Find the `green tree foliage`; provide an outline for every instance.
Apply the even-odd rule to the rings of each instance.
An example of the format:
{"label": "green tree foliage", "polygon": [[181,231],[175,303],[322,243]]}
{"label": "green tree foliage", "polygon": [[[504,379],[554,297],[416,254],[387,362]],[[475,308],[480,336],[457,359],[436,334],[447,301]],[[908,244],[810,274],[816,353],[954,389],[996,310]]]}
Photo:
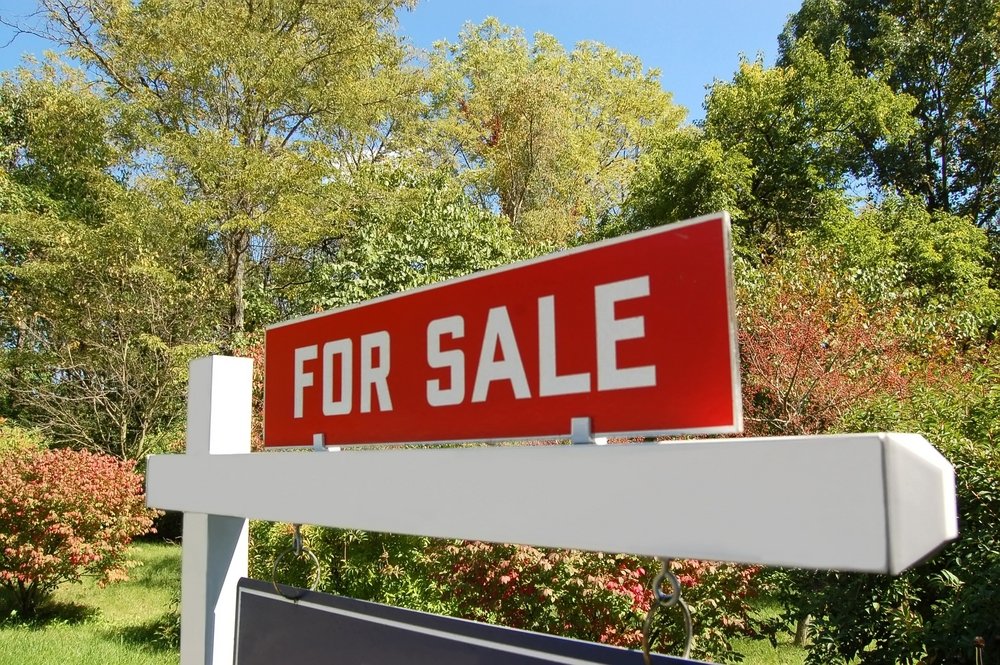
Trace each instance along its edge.
{"label": "green tree foliage", "polygon": [[[117,161],[120,144],[108,124],[109,107],[105,101],[91,92],[77,72],[45,64],[33,75],[25,70],[5,75],[0,88],[0,144],[4,169],[0,189],[0,212],[49,212],[97,223],[102,219],[102,196],[119,184],[107,172]],[[16,249],[5,247],[5,256],[16,256]]]}
{"label": "green tree foliage", "polygon": [[628,210],[630,229],[711,212],[721,206],[729,210],[747,241],[767,249],[786,243],[788,233],[817,226],[827,215],[841,207],[847,186],[873,174],[871,155],[877,146],[903,143],[914,129],[909,114],[913,101],[892,91],[882,80],[855,75],[842,48],[826,57],[804,39],[788,52],[785,66],[766,68],[762,62],[743,62],[731,82],[715,82],[706,100],[706,116],[701,130],[690,128],[659,133],[651,151],[643,158]]}
{"label": "green tree foliage", "polygon": [[997,111],[998,79],[1000,72],[1000,5],[996,0],[933,0],[915,3],[898,0],[807,0],[792,18],[781,38],[784,58],[787,62],[801,41],[813,43],[828,56],[845,51],[855,73],[870,79],[885,81],[894,90],[915,99],[913,114],[920,128],[907,142],[879,144],[873,155],[878,180],[894,190],[920,195],[928,209],[969,216],[985,228],[999,229],[1000,218],[1000,169],[993,154],[1000,139],[1000,116]]}
{"label": "green tree foliage", "polygon": [[622,215],[605,224],[602,233],[609,236],[724,210],[736,220],[746,219],[746,213],[740,206],[751,200],[753,160],[740,152],[728,149],[717,139],[708,138],[703,130],[693,125],[676,128],[662,128],[653,132],[648,149],[639,159]]}
{"label": "green tree foliage", "polygon": [[79,77],[64,77],[47,66],[36,78],[22,72],[21,77],[5,76],[0,83],[0,258],[0,348],[23,347],[23,321],[12,313],[20,297],[13,271],[34,253],[36,244],[31,232],[24,228],[31,218],[71,218],[90,224],[100,224],[103,218],[102,200],[119,186],[106,172],[114,160],[114,151],[105,121],[106,109],[101,100],[88,92]]}
{"label": "green tree foliage", "polygon": [[957,346],[975,347],[992,337],[1000,324],[1000,294],[991,284],[994,259],[990,251],[988,234],[967,219],[939,211],[929,212],[916,197],[889,197],[880,204],[866,207],[858,214],[845,210],[829,219],[803,241],[834,262],[836,272],[868,307],[894,313],[898,318],[909,348],[925,355]]}
{"label": "green tree foliage", "polygon": [[637,158],[653,125],[677,126],[685,114],[660,87],[657,71],[644,71],[640,60],[595,42],[583,42],[569,53],[552,36],[539,32],[530,44],[520,30],[503,26],[493,18],[479,25],[467,25],[455,44],[440,42],[429,63],[436,87],[434,111],[438,120],[435,126],[455,160],[455,165],[483,206],[498,211],[528,238],[561,243],[597,225],[619,209],[627,194]]}
{"label": "green tree foliage", "polygon": [[144,225],[132,217],[134,209],[94,230],[64,221],[51,226],[44,220],[35,228],[36,254],[15,271],[20,293],[15,312],[23,323],[20,333],[25,343],[10,355],[18,370],[13,383],[22,418],[41,427],[59,444],[106,452],[125,459],[138,459],[179,437],[188,359],[210,352],[214,345],[199,340],[211,339],[213,320],[203,298],[215,288],[197,253],[164,241],[169,224]]}
{"label": "green tree foliage", "polygon": [[528,246],[516,244],[514,232],[503,219],[471,202],[461,189],[443,173],[412,174],[402,168],[371,168],[359,175],[368,179],[361,188],[367,195],[351,209],[352,222],[346,227],[344,236],[327,244],[331,248],[325,260],[317,260],[310,272],[304,300],[312,307],[325,308],[337,307],[433,283],[505,264],[539,250]]}
{"label": "green tree foliage", "polygon": [[301,237],[336,220],[325,199],[328,184],[364,155],[382,154],[394,126],[385,113],[392,101],[413,94],[408,74],[399,66],[404,54],[391,30],[400,0],[373,4],[363,0],[335,3],[306,3],[296,0],[262,3],[228,0],[205,3],[183,0],[128,2],[113,0],[39,0],[49,19],[51,36],[96,76],[106,96],[124,103],[141,149],[135,168],[156,176],[159,194],[183,204],[217,252],[229,304],[224,333],[227,340],[245,329],[247,275],[281,253],[282,240]]}
{"label": "green tree foliage", "polygon": [[145,507],[142,478],[134,471],[132,463],[83,451],[14,449],[0,452],[0,600],[26,618],[30,618],[50,593],[61,584],[80,580],[84,574],[94,574],[102,584],[126,578],[127,548],[133,537],[146,533],[152,527],[152,512]]}
{"label": "green tree foliage", "polygon": [[911,102],[892,93],[883,83],[854,76],[842,52],[833,54],[828,60],[804,42],[790,53],[787,66],[765,69],[760,62],[743,64],[731,83],[716,83],[706,102],[705,136],[749,159],[752,164],[747,198],[739,206],[746,216],[739,221],[751,236],[769,234],[779,237],[791,230],[813,227],[837,206],[849,179],[866,175],[868,151],[877,142],[895,143],[908,134],[910,127],[906,116]]}
{"label": "green tree foliage", "polygon": [[0,259],[3,270],[0,302],[4,336],[0,351],[7,374],[8,397],[21,418],[38,424],[59,443],[101,451],[130,459],[140,459],[179,418],[186,359],[207,349],[197,341],[211,338],[213,277],[192,228],[164,213],[140,192],[127,191],[113,175],[123,151],[112,132],[110,102],[90,93],[77,78],[62,79],[49,69],[39,78],[26,77],[5,83],[2,91],[18,115],[6,137],[9,158],[1,180],[8,195],[0,212]]}

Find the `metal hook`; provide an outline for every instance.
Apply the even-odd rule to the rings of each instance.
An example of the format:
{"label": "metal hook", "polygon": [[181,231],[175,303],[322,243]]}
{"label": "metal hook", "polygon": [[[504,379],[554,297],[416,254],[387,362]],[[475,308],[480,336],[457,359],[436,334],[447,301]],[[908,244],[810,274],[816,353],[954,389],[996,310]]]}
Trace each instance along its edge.
{"label": "metal hook", "polygon": [[[659,573],[654,579],[652,586],[653,598],[644,623],[642,646],[643,656],[645,665],[651,665],[650,650],[651,643],[650,636],[653,618],[657,609],[680,605],[684,619],[686,638],[682,658],[689,658],[693,640],[693,627],[690,609],[681,597],[681,588],[680,581],[669,569],[669,559],[661,558],[661,569]],[[664,593],[662,588],[664,580],[670,583],[671,593]]]}
{"label": "metal hook", "polygon": [[296,600],[302,596],[305,590],[299,590],[292,594],[287,593],[280,588],[277,579],[277,571],[280,563],[287,555],[291,554],[298,558],[305,554],[312,559],[314,570],[312,582],[308,590],[316,591],[319,584],[320,572],[320,565],[317,557],[312,551],[304,546],[300,524],[294,524],[292,547],[281,552],[275,559],[272,566],[272,585],[278,594],[290,600]]}
{"label": "metal hook", "polygon": [[[658,605],[665,607],[670,607],[678,603],[680,599],[681,589],[680,583],[678,579],[673,573],[669,571],[669,559],[661,559],[661,569],[657,576],[653,579],[652,588],[654,599]],[[669,582],[671,587],[672,592],[669,594],[663,593],[662,586],[665,580]]]}

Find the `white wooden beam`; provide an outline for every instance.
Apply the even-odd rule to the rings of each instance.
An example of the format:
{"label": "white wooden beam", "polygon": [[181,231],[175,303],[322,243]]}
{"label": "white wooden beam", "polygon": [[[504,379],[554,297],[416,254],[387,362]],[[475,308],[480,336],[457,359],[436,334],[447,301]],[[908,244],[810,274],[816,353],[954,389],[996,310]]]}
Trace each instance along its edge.
{"label": "white wooden beam", "polygon": [[[248,574],[248,524],[245,516],[214,511],[208,504],[200,504],[193,508],[184,509],[181,590],[181,637],[180,652],[182,665],[230,665],[233,661],[233,644],[235,633],[236,588],[239,580]],[[175,458],[195,466],[249,452],[252,405],[252,359],[212,356],[190,362],[187,434],[187,454]],[[172,490],[183,490],[190,485],[185,478],[170,480]]]}
{"label": "white wooden beam", "polygon": [[958,535],[953,468],[926,440],[917,435],[884,433],[835,436],[719,440],[599,446],[503,446],[430,449],[348,449],[336,456],[308,451],[216,456],[152,456],[147,475],[149,506],[237,517],[412,534],[614,552],[799,567],[900,573]]}

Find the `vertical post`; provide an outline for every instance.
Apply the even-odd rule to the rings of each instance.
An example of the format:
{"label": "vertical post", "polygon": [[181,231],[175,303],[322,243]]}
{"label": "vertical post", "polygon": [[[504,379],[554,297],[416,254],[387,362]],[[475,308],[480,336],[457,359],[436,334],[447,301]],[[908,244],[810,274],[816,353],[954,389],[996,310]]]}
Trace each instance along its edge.
{"label": "vertical post", "polygon": [[[235,632],[236,590],[238,580],[248,573],[248,523],[247,519],[199,513],[184,513],[183,523],[181,602],[181,665],[231,665],[233,661]],[[196,457],[250,452],[253,364],[251,359],[219,356],[197,358],[190,363],[186,455]]]}

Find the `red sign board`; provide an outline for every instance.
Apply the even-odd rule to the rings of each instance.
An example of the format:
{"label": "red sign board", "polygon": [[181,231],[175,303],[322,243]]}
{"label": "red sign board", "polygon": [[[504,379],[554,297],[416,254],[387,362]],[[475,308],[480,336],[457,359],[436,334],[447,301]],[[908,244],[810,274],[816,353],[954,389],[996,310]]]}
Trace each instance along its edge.
{"label": "red sign board", "polygon": [[265,380],[265,442],[267,446],[309,446],[320,433],[326,445],[497,440],[568,437],[572,418],[590,418],[593,435],[739,432],[742,427],[728,216],[722,213],[622,237],[273,326],[266,333]]}

